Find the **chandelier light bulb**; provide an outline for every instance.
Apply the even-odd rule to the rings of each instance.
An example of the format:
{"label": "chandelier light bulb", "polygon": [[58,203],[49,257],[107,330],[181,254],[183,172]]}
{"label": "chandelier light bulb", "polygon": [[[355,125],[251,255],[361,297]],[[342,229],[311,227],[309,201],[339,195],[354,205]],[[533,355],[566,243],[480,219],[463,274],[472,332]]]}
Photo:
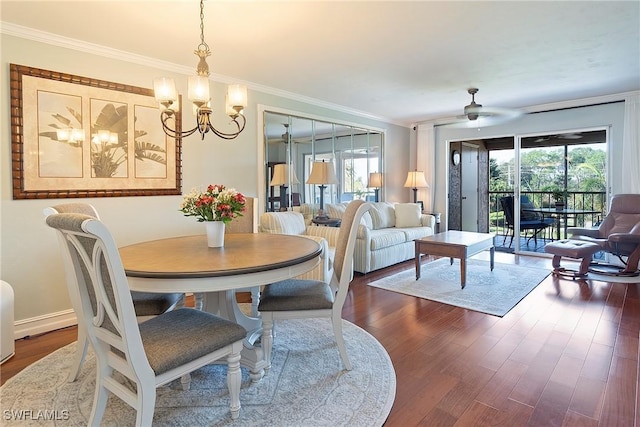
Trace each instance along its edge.
{"label": "chandelier light bulb", "polygon": [[238,84],[228,85],[227,97],[228,95],[228,104],[235,109],[238,108],[242,109],[247,106],[247,87]]}
{"label": "chandelier light bulb", "polygon": [[63,142],[80,142],[84,141],[84,133],[83,129],[69,128],[63,129],[57,129],[56,134],[57,140]]}
{"label": "chandelier light bulb", "polygon": [[70,140],[71,134],[71,129],[58,129],[56,132],[58,142],[59,141],[66,141]]}
{"label": "chandelier light bulb", "polygon": [[173,79],[169,78],[162,77],[154,79],[154,91],[155,97],[158,102],[162,104],[166,104],[170,105],[174,103],[177,98],[176,93],[175,83]]}
{"label": "chandelier light bulb", "polygon": [[81,129],[77,129],[73,128],[75,129],[71,129],[70,136],[70,140],[75,142],[84,141],[84,131]]}
{"label": "chandelier light bulb", "polygon": [[99,130],[98,133],[98,138],[101,143],[108,143],[110,140],[110,132],[107,130]]}
{"label": "chandelier light bulb", "polygon": [[188,80],[188,97],[190,101],[199,106],[206,104],[210,100],[209,82],[208,77],[202,76],[190,76]]}

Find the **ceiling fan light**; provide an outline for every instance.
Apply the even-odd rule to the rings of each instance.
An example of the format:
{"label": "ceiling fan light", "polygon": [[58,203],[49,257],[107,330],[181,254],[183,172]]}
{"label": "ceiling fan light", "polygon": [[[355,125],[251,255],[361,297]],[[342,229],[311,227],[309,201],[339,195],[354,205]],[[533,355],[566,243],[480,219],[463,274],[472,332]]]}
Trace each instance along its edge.
{"label": "ceiling fan light", "polygon": [[464,113],[467,117],[468,119],[472,121],[476,120],[479,116],[479,112],[481,111],[482,105],[478,104],[474,101],[473,100],[470,104],[464,107]]}

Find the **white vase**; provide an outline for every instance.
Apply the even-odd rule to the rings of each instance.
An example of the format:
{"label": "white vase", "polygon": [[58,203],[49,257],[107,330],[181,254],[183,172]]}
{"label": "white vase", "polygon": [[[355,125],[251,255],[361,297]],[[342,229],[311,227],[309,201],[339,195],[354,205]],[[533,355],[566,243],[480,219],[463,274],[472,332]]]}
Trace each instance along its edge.
{"label": "white vase", "polygon": [[208,247],[224,247],[225,223],[221,221],[205,221],[207,235]]}

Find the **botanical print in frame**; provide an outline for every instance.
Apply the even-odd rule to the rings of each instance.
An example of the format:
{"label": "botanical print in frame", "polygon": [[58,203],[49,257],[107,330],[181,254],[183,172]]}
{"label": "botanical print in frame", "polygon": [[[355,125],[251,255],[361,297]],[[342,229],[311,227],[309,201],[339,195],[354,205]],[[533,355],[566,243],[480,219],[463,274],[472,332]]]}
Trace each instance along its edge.
{"label": "botanical print in frame", "polygon": [[[159,117],[160,111],[152,90],[29,67],[10,64],[13,199],[161,195],[181,195],[181,138],[170,138],[163,132]],[[181,116],[178,112],[175,117],[177,131],[181,130]]]}

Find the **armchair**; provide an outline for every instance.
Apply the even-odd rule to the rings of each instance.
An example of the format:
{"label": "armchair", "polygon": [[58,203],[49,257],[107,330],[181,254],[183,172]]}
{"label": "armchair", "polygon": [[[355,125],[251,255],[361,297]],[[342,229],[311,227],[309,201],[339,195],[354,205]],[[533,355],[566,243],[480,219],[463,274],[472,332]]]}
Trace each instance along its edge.
{"label": "armchair", "polygon": [[286,211],[282,212],[268,212],[264,213],[260,216],[259,227],[259,232],[277,234],[299,235],[319,242],[322,247],[321,264],[313,270],[298,277],[300,279],[306,279],[321,280],[326,283],[330,282],[333,269],[333,259],[338,236],[340,228],[330,227],[320,227],[307,225],[304,217],[301,213],[292,211]]}
{"label": "armchair", "polygon": [[613,254],[621,261],[624,266],[619,268],[611,265],[593,263],[590,270],[601,273],[628,276],[637,276],[640,272],[637,267],[640,260],[640,194],[619,194],[612,198],[609,212],[598,227],[590,228],[570,227],[567,231],[571,239],[593,242],[599,245],[603,251]]}

